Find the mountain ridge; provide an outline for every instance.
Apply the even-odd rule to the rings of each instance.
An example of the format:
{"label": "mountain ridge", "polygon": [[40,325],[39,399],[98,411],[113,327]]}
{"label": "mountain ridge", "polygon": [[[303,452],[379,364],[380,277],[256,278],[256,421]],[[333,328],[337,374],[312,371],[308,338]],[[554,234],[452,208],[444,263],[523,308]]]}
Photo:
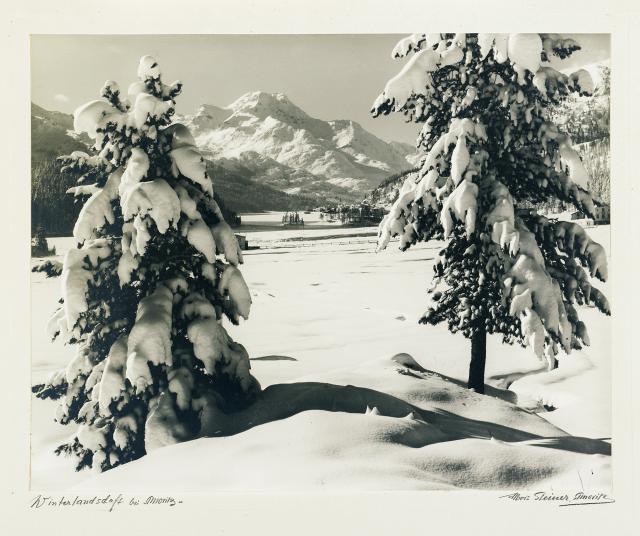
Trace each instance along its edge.
{"label": "mountain ridge", "polygon": [[[288,209],[303,205],[358,201],[389,176],[413,167],[417,152],[411,145],[398,142],[387,142],[370,133],[356,121],[349,119],[322,120],[313,117],[295,104],[283,93],[255,91],[243,94],[228,105],[201,104],[192,115],[176,116],[176,120],[184,123],[192,132],[203,155],[218,171],[225,170],[223,180],[260,185],[270,203],[266,210]],[[35,160],[50,159],[75,150],[84,149],[89,142],[74,134],[72,115],[49,110],[32,103],[32,132],[45,132],[44,141],[34,136],[32,147]],[[242,210],[245,205],[236,198],[226,200],[233,209]],[[265,187],[295,198],[279,198],[275,193]],[[237,185],[231,188],[233,197],[239,193]],[[256,202],[249,205],[255,210]]]}
{"label": "mountain ridge", "polygon": [[[31,109],[31,221],[33,230],[42,225],[46,234],[66,236],[70,234],[81,207],[81,203],[75,203],[73,196],[66,194],[67,189],[75,185],[77,177],[61,172],[58,157],[78,150],[88,152],[92,141],[85,135],[78,135],[73,132],[73,116],[64,112],[50,111],[32,102]],[[246,168],[237,162],[228,169],[216,162],[208,162],[207,167],[214,182],[215,195],[228,222],[233,223],[238,212],[258,212],[268,210],[296,210],[312,208],[319,202],[316,196],[292,195],[253,180],[254,171]]]}
{"label": "mountain ridge", "polygon": [[192,129],[199,147],[207,156],[214,159],[241,160],[247,165],[246,153],[263,156],[260,166],[264,169],[265,159],[270,159],[279,170],[288,169],[291,179],[288,184],[272,182],[269,175],[256,170],[257,179],[288,192],[303,192],[306,186],[311,193],[323,190],[330,197],[359,199],[389,175],[410,168],[415,163],[416,151],[412,146],[398,142],[387,142],[370,133],[356,121],[345,119],[325,121],[312,117],[290,100],[285,94],[257,91],[244,94],[225,107],[203,103],[193,115],[184,115],[179,119]]}

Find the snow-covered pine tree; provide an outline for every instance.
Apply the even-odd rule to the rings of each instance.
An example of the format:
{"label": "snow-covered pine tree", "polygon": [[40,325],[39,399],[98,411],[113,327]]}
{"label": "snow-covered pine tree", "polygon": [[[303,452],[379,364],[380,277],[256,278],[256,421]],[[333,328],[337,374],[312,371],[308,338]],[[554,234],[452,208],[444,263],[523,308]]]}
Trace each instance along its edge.
{"label": "snow-covered pine tree", "polygon": [[430,288],[428,308],[419,322],[434,324],[446,321],[449,329],[472,340],[468,387],[483,393],[487,333],[501,333],[504,343],[530,345],[541,360],[554,368],[560,348],[566,353],[589,342],[585,325],[580,321],[574,304],[591,303],[608,316],[611,312],[605,296],[590,283],[590,277],[607,280],[606,252],[578,224],[550,220],[534,212],[518,211],[519,203],[534,204],[554,198],[573,204],[586,214],[592,214],[597,201],[586,191],[588,176],[569,138],[549,120],[549,109],[572,91],[587,95],[594,90],[589,72],[580,70],[567,77],[548,65],[552,55],[564,59],[580,47],[575,41],[553,34],[412,34],[399,42],[391,55],[401,57],[413,54],[399,74],[390,80],[372,106],[374,116],[402,111],[410,120],[424,124],[416,143],[425,154],[418,172],[403,184],[396,202],[380,224],[378,249],[385,249],[391,237],[399,236],[402,251],[419,241],[441,238],[447,241],[434,266],[434,281]]}
{"label": "snow-covered pine tree", "polygon": [[221,411],[231,411],[250,400],[261,388],[250,372],[250,362],[245,348],[231,339],[221,323],[224,314],[234,323],[249,316],[251,297],[237,265],[243,261],[236,239],[213,198],[213,188],[203,160],[187,127],[171,121],[181,83],[163,84],[157,61],[144,55],[138,66],[138,81],[130,86],[125,100],[115,82],[106,82],[99,97],[74,111],[74,128],[95,140],[95,155],[77,152],[65,158],[66,169],[80,173],[79,185],[70,192],[87,198],[73,230],[78,246],[66,254],[62,276],[62,300],[48,327],[51,337],[62,336],[78,350],[66,368],[54,374],[45,384],[33,387],[39,397],[62,398],[55,418],[60,424],[78,423],[71,440],[57,451],[77,455],[79,469],[90,465],[99,472],[130,461],[157,447],[198,436],[201,420]]}

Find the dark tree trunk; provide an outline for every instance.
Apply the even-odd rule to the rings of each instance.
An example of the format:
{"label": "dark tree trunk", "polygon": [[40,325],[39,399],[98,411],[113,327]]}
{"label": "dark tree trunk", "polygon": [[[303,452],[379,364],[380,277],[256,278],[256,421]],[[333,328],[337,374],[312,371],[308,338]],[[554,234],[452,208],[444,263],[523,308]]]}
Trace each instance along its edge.
{"label": "dark tree trunk", "polygon": [[471,343],[471,358],[469,370],[468,385],[468,389],[474,389],[477,393],[484,394],[484,381],[486,357],[486,329],[480,328],[473,332]]}

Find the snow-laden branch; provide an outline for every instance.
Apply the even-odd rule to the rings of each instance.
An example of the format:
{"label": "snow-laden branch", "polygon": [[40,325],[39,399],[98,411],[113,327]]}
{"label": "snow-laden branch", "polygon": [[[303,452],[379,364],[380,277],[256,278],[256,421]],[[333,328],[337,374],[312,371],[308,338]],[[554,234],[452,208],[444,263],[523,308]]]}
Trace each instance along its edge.
{"label": "snow-laden branch", "polygon": [[160,284],[153,293],[141,300],[138,306],[135,322],[128,337],[127,346],[126,378],[137,391],[144,391],[152,382],[152,378],[149,363],[156,365],[171,365],[173,361],[171,346],[172,311],[173,303],[173,293],[164,285]]}
{"label": "snow-laden branch", "polygon": [[[553,98],[563,87],[581,94],[592,94],[594,89],[593,81],[588,71],[581,69],[568,77],[545,64],[548,57],[561,51],[580,48],[575,42],[554,35],[529,33],[499,34],[481,33],[476,36],[481,58],[484,61],[491,52],[498,65],[507,61],[512,64],[519,83],[524,85],[526,72],[534,75],[534,84],[544,98]],[[412,97],[421,96],[429,99],[434,92],[432,74],[441,69],[461,62],[466,58],[463,50],[467,47],[466,34],[457,34],[451,39],[446,39],[443,34],[411,34],[397,43],[392,52],[392,57],[404,57],[411,51],[416,51],[399,73],[388,81],[383,92],[375,99],[371,110],[374,116],[391,111],[401,111]]]}

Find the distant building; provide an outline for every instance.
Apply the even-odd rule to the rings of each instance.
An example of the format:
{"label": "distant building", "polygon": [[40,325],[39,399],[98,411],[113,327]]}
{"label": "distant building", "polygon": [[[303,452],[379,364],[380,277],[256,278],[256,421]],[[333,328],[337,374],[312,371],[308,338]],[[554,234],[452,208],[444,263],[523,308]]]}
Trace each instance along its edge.
{"label": "distant building", "polygon": [[530,202],[525,200],[517,203],[515,209],[515,214],[520,217],[525,216],[531,216],[535,214],[536,208],[534,204]]}
{"label": "distant building", "polygon": [[610,207],[607,203],[603,205],[595,207],[594,216],[594,224],[610,224]]}
{"label": "distant building", "polygon": [[[605,205],[595,206],[594,210],[593,221],[595,225],[601,225],[610,223],[610,206],[607,204],[603,204]],[[576,220],[585,219],[588,217],[581,211],[576,211],[571,214],[571,220]]]}
{"label": "distant building", "polygon": [[522,207],[516,207],[516,215],[520,217],[525,216],[532,216],[536,212],[534,208]]}
{"label": "distant building", "polygon": [[579,211],[573,211],[570,216],[571,220],[577,220],[584,219],[587,217],[586,216],[583,212]]}
{"label": "distant building", "polygon": [[245,235],[235,234],[239,246],[241,250],[245,250],[249,249],[248,241],[247,240]]}

